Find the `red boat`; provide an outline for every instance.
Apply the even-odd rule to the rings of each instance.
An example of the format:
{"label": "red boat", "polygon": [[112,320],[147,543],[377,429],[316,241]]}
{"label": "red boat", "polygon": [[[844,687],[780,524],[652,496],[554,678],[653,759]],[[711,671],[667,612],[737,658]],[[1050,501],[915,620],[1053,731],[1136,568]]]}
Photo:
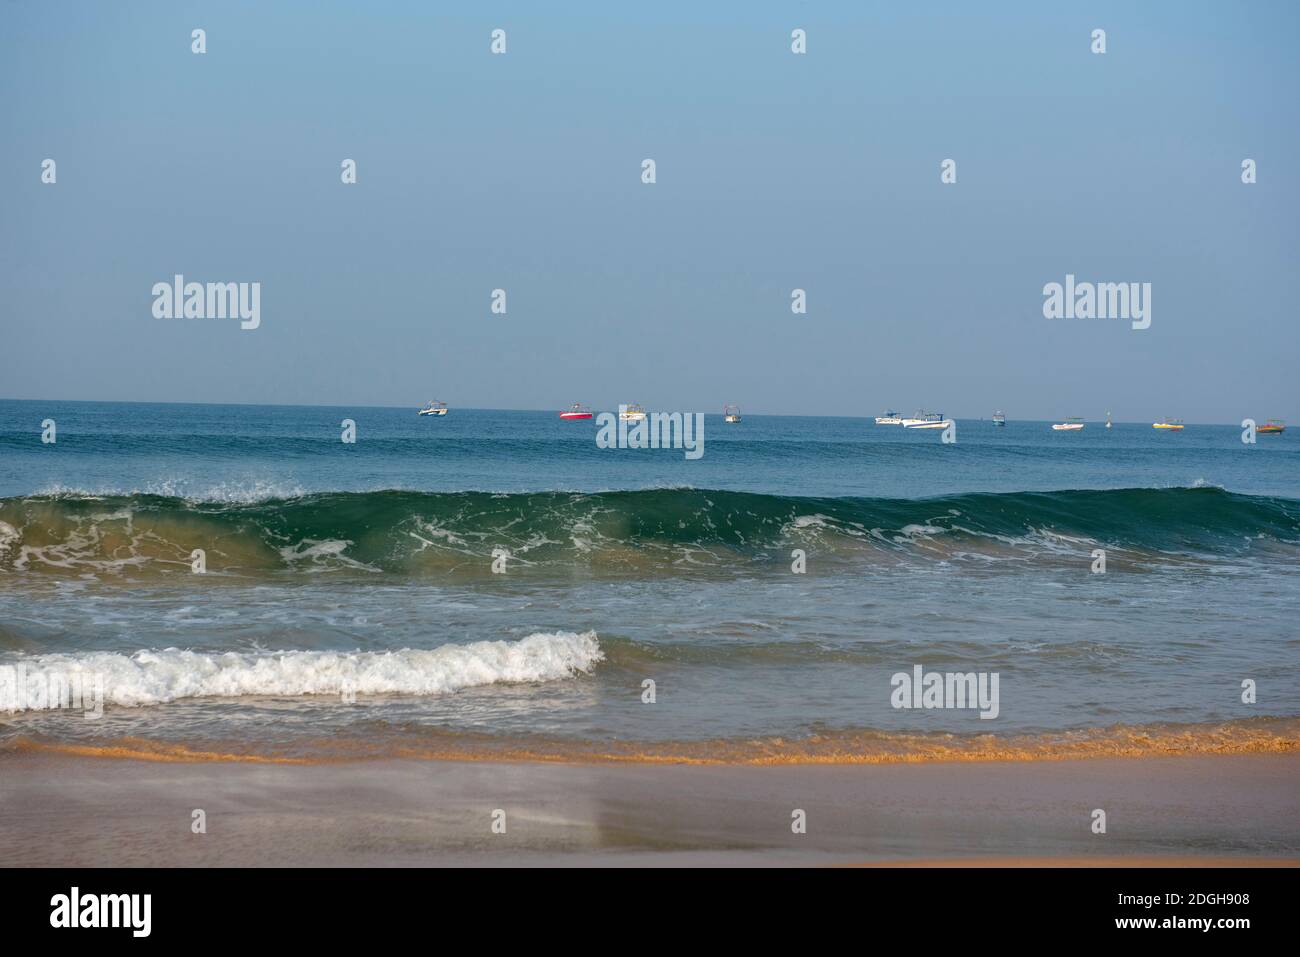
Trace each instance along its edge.
{"label": "red boat", "polygon": [[569,410],[559,413],[559,417],[564,420],[591,419],[593,415],[592,411],[587,407],[575,403]]}

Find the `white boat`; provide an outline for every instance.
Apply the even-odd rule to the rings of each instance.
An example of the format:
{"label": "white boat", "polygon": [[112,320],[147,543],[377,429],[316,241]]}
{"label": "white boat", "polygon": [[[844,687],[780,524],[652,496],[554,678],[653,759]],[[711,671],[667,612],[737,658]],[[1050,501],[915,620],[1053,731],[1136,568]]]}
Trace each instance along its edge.
{"label": "white boat", "polygon": [[445,416],[448,412],[446,403],[438,401],[431,401],[426,408],[419,410],[418,414],[422,416],[426,415],[439,416]]}
{"label": "white boat", "polygon": [[993,426],[1005,427],[1006,423],[1006,417],[1004,412],[998,409],[993,415],[992,420]]}
{"label": "white boat", "polygon": [[619,419],[622,421],[634,422],[646,419],[646,414],[643,408],[639,405],[634,403],[624,406],[620,406]]}
{"label": "white boat", "polygon": [[951,420],[944,417],[942,413],[930,412],[918,413],[919,418],[905,419],[902,423],[905,429],[937,429],[946,428],[952,424]]}
{"label": "white boat", "polygon": [[1107,416],[1105,426],[1106,429],[1111,429],[1112,425],[1111,412],[1107,411],[1106,416]]}
{"label": "white boat", "polygon": [[880,425],[901,425],[904,421],[900,413],[892,410],[888,410],[882,415],[875,417],[875,424]]}
{"label": "white boat", "polygon": [[727,423],[740,423],[741,417],[738,406],[732,405],[726,405],[724,408],[724,421]]}
{"label": "white boat", "polygon": [[1051,428],[1056,431],[1076,431],[1084,429],[1084,423],[1081,418],[1073,417],[1065,420],[1064,422],[1053,424]]}

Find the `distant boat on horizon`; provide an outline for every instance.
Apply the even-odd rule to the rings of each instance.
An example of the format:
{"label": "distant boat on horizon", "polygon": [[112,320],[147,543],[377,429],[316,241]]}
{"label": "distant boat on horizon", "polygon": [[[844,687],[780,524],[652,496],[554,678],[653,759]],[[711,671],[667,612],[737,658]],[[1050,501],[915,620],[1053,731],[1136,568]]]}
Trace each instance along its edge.
{"label": "distant boat on horizon", "polygon": [[445,402],[431,400],[429,404],[417,413],[422,416],[428,415],[435,416],[445,416],[448,410]]}
{"label": "distant boat on horizon", "polygon": [[732,404],[724,405],[724,421],[727,423],[739,423],[741,419],[740,411],[738,406]]}
{"label": "distant boat on horizon", "polygon": [[935,413],[931,413],[924,410],[919,410],[910,417],[903,417],[899,423],[905,428],[919,426],[931,421],[934,421]]}
{"label": "distant boat on horizon", "polygon": [[568,420],[591,419],[593,415],[591,409],[576,402],[570,409],[559,413],[559,418],[563,420]]}
{"label": "distant boat on horizon", "polygon": [[1054,424],[1050,427],[1055,431],[1078,431],[1084,429],[1084,423],[1082,419],[1078,417],[1070,417],[1063,422]]}
{"label": "distant boat on horizon", "polygon": [[887,410],[882,415],[875,417],[875,424],[880,425],[902,425],[904,420],[899,412],[892,410]]}
{"label": "distant boat on horizon", "polygon": [[1258,426],[1256,430],[1257,434],[1280,434],[1285,431],[1285,424],[1282,420],[1274,419],[1270,419],[1262,425]]}
{"label": "distant boat on horizon", "polygon": [[953,423],[941,413],[933,412],[918,413],[918,418],[903,420],[904,429],[931,429],[946,428]]}
{"label": "distant boat on horizon", "polygon": [[1175,419],[1171,420],[1166,418],[1152,424],[1153,429],[1165,431],[1180,431],[1184,429],[1184,425],[1181,419]]}
{"label": "distant boat on horizon", "polygon": [[1107,411],[1106,418],[1105,429],[1112,429],[1111,411]]}
{"label": "distant boat on horizon", "polygon": [[993,414],[992,421],[995,426],[1005,427],[1006,423],[1006,417],[1004,411],[998,410]]}
{"label": "distant boat on horizon", "polygon": [[620,408],[619,417],[621,421],[627,421],[631,422],[644,420],[646,416],[644,409],[639,404],[632,403]]}

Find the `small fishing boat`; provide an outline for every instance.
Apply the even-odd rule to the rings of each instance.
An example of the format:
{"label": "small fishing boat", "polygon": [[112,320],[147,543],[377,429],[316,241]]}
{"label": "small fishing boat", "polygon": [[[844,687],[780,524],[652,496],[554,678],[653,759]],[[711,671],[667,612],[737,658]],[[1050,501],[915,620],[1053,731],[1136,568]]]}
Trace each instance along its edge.
{"label": "small fishing boat", "polygon": [[726,405],[724,408],[724,421],[727,423],[740,423],[741,417],[738,406],[734,405]]}
{"label": "small fishing boat", "polygon": [[1184,429],[1184,425],[1181,419],[1176,419],[1172,420],[1165,418],[1160,421],[1153,423],[1153,428],[1157,430],[1168,431],[1180,431]]}
{"label": "small fishing boat", "polygon": [[640,405],[634,403],[624,406],[620,406],[619,417],[620,421],[626,421],[631,422],[646,420],[646,414],[644,410]]}
{"label": "small fishing boat", "polygon": [[1110,430],[1112,427],[1111,412],[1107,411],[1106,415],[1106,419],[1105,428]]}
{"label": "small fishing boat", "polygon": [[1258,426],[1256,430],[1257,434],[1279,434],[1285,431],[1285,423],[1281,420],[1273,419],[1269,419],[1265,424]]}
{"label": "small fishing boat", "polygon": [[1078,417],[1070,417],[1063,422],[1054,424],[1050,427],[1055,431],[1078,431],[1084,429],[1084,423],[1082,419]]}
{"label": "small fishing boat", "polygon": [[589,407],[576,403],[568,409],[559,413],[559,418],[563,420],[571,420],[590,419],[594,416]]}
{"label": "small fishing boat", "polygon": [[896,411],[888,410],[879,416],[875,417],[875,424],[880,425],[900,425],[904,422],[901,414]]}
{"label": "small fishing boat", "polygon": [[942,413],[932,412],[921,413],[919,419],[905,420],[903,424],[905,429],[935,429],[946,428],[952,424],[950,420],[944,417]]}
{"label": "small fishing boat", "polygon": [[901,424],[904,428],[920,426],[928,422],[933,421],[936,414],[919,410],[910,417],[903,417],[898,424]]}
{"label": "small fishing boat", "polygon": [[445,402],[436,401],[432,401],[423,409],[419,410],[418,414],[422,416],[430,415],[431,416],[445,416],[448,410]]}
{"label": "small fishing boat", "polygon": [[999,410],[993,414],[992,421],[994,426],[998,426],[1005,427],[1006,423],[1006,417],[1003,411]]}

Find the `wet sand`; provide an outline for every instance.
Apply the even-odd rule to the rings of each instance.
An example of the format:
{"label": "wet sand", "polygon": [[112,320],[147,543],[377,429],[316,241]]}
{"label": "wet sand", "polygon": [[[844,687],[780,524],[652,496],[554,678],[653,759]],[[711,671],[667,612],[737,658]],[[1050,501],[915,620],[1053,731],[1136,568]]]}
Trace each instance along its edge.
{"label": "wet sand", "polygon": [[[393,760],[296,765],[213,762],[173,763],[14,752],[0,755],[0,863],[7,865],[126,866],[665,864],[1147,864],[1300,863],[1300,754],[905,765],[764,767],[589,765]],[[1107,834],[1091,833],[1094,808],[1107,811]],[[807,833],[792,833],[793,810],[806,811]],[[191,833],[194,809],[206,812],[206,834]],[[506,833],[492,833],[495,809],[504,810]]]}

